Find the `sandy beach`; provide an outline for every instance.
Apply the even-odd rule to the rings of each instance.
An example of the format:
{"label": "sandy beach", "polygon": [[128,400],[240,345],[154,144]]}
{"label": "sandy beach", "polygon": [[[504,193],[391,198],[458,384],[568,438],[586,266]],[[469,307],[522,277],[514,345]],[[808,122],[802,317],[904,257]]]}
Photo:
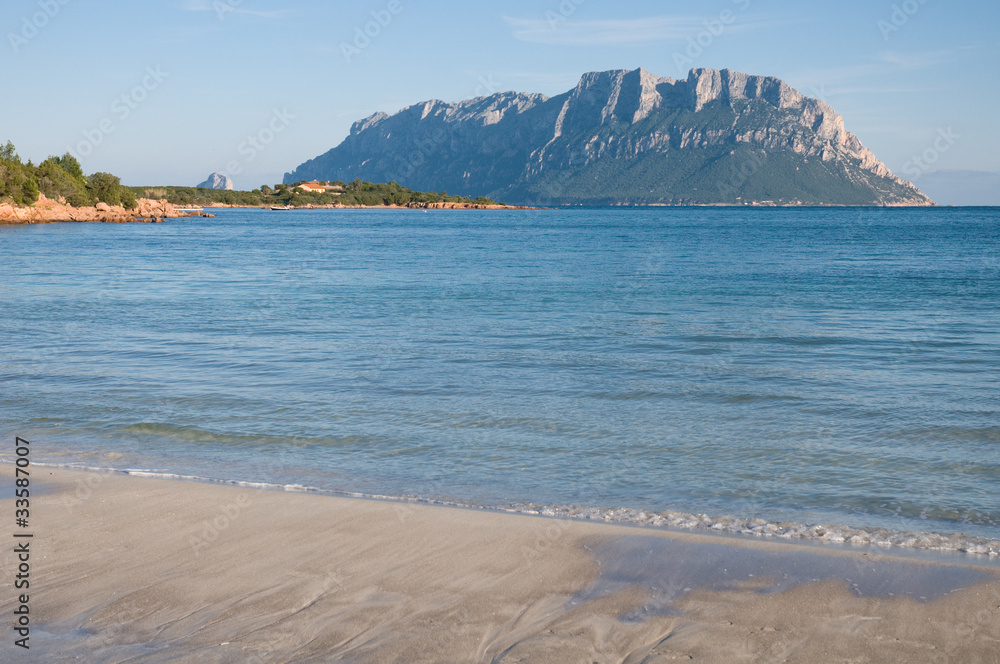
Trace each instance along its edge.
{"label": "sandy beach", "polygon": [[[0,648],[1,661],[164,662],[671,662],[1000,662],[1000,569],[953,556],[953,563],[876,552],[708,536],[490,512],[48,468],[33,468],[29,652],[15,646],[11,631]],[[10,579],[17,565],[12,547],[5,547],[2,565]],[[8,582],[2,608],[9,617],[18,605]],[[8,491],[2,503],[10,515],[15,507]]]}

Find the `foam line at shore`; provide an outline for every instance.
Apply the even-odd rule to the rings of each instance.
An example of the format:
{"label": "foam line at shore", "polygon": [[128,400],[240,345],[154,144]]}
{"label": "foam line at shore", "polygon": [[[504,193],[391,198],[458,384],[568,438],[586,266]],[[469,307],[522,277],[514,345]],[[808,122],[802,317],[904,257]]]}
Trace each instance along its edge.
{"label": "foam line at shore", "polygon": [[136,477],[189,481],[259,489],[446,506],[566,519],[598,521],[654,528],[712,532],[726,534],[867,547],[871,546],[969,554],[1000,559],[1000,539],[981,538],[958,533],[918,532],[836,525],[802,524],[791,522],[772,522],[764,519],[620,508],[531,504],[482,505],[460,500],[432,499],[418,496],[374,494],[324,489],[296,484],[283,484],[212,478],[151,470],[36,463],[40,467],[52,467],[84,471],[121,474]]}

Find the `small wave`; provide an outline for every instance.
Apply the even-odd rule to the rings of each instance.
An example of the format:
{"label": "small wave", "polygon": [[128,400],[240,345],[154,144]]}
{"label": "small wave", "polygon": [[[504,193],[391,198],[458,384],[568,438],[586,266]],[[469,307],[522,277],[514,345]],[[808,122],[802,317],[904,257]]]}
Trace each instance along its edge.
{"label": "small wave", "polygon": [[719,402],[727,404],[749,404],[766,403],[789,402],[800,402],[805,400],[801,397],[793,395],[765,394],[736,394],[718,398]]}
{"label": "small wave", "polygon": [[[444,506],[566,519],[597,521],[655,528],[688,530],[843,545],[889,547],[981,555],[993,558],[1000,557],[1000,540],[971,536],[959,533],[918,532],[836,525],[814,525],[789,522],[774,522],[763,519],[622,508],[602,508],[581,506],[541,505],[530,503],[498,505],[484,505],[461,500],[433,499],[420,496],[375,494],[329,489],[300,485],[222,479],[147,469],[127,469],[52,463],[34,463],[40,467],[53,467],[92,472],[112,473],[138,477],[190,481],[248,488]],[[0,464],[9,460],[0,456]]]}
{"label": "small wave", "polygon": [[377,438],[362,436],[342,436],[310,437],[298,435],[280,436],[265,434],[234,434],[212,431],[193,426],[151,422],[142,422],[109,428],[110,435],[133,437],[137,436],[150,437],[171,442],[212,444],[235,447],[254,448],[295,445],[313,445],[337,447],[381,442]]}
{"label": "small wave", "polygon": [[[351,495],[361,497],[361,494],[352,494],[345,492],[334,492],[297,484],[280,484],[274,483],[219,479],[195,475],[189,475],[149,469],[118,468],[72,464],[34,462],[32,466],[55,468],[78,471],[115,474],[156,479],[177,480],[258,489],[308,493],[323,493],[341,495]],[[8,459],[0,458],[0,462],[7,463]]]}
{"label": "small wave", "polygon": [[968,536],[961,533],[911,532],[877,528],[867,528],[838,525],[812,525],[789,522],[773,522],[757,518],[723,517],[665,511],[658,512],[625,508],[597,508],[566,506],[515,505],[503,509],[509,512],[564,518],[594,520],[652,527],[710,531],[720,533],[865,546],[896,547],[984,555],[992,557],[1000,557],[1000,540]]}

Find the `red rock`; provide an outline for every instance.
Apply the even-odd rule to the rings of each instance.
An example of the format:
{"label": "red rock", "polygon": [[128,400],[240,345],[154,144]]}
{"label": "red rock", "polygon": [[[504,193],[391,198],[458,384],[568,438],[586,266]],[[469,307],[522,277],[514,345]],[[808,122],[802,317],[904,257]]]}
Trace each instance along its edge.
{"label": "red rock", "polygon": [[135,210],[127,210],[120,206],[111,206],[101,202],[92,207],[75,207],[51,200],[40,194],[38,201],[34,205],[26,207],[17,207],[8,203],[0,205],[0,224],[59,222],[97,222],[120,223],[155,221],[159,218],[177,218],[183,216],[197,216],[197,214],[179,214],[176,207],[163,199],[157,201],[146,199],[139,199]]}

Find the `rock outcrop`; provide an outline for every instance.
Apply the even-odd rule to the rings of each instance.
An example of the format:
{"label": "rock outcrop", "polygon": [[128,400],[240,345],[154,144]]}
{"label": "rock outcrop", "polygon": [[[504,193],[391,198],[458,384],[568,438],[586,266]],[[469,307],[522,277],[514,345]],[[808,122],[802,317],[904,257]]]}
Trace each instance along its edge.
{"label": "rock outcrop", "polygon": [[226,175],[216,172],[210,175],[205,181],[196,186],[199,188],[203,188],[221,190],[234,190],[234,181]]}
{"label": "rock outcrop", "polygon": [[499,204],[468,203],[462,202],[454,202],[441,201],[437,202],[410,202],[404,206],[409,209],[442,209],[465,210],[471,209],[482,210],[517,209],[535,209],[523,206],[511,206]]}
{"label": "rock outcrop", "polygon": [[747,204],[932,205],[914,185],[897,177],[845,127],[842,117],[824,101],[806,97],[779,79],[724,70],[694,69],[681,81],[640,70],[596,72],[584,75],[574,89],[556,97],[510,92],[453,103],[433,100],[405,108],[393,116],[381,112],[355,123],[344,143],[284,176],[286,183],[308,179],[397,181],[407,187],[530,204]]}
{"label": "rock outcrop", "polygon": [[199,213],[180,213],[175,206],[163,200],[138,199],[136,209],[127,210],[123,207],[100,203],[91,207],[75,207],[51,200],[40,194],[38,201],[33,206],[21,207],[0,203],[0,223],[8,224],[58,222],[98,222],[111,223],[158,222],[166,219],[193,216],[199,216]]}

